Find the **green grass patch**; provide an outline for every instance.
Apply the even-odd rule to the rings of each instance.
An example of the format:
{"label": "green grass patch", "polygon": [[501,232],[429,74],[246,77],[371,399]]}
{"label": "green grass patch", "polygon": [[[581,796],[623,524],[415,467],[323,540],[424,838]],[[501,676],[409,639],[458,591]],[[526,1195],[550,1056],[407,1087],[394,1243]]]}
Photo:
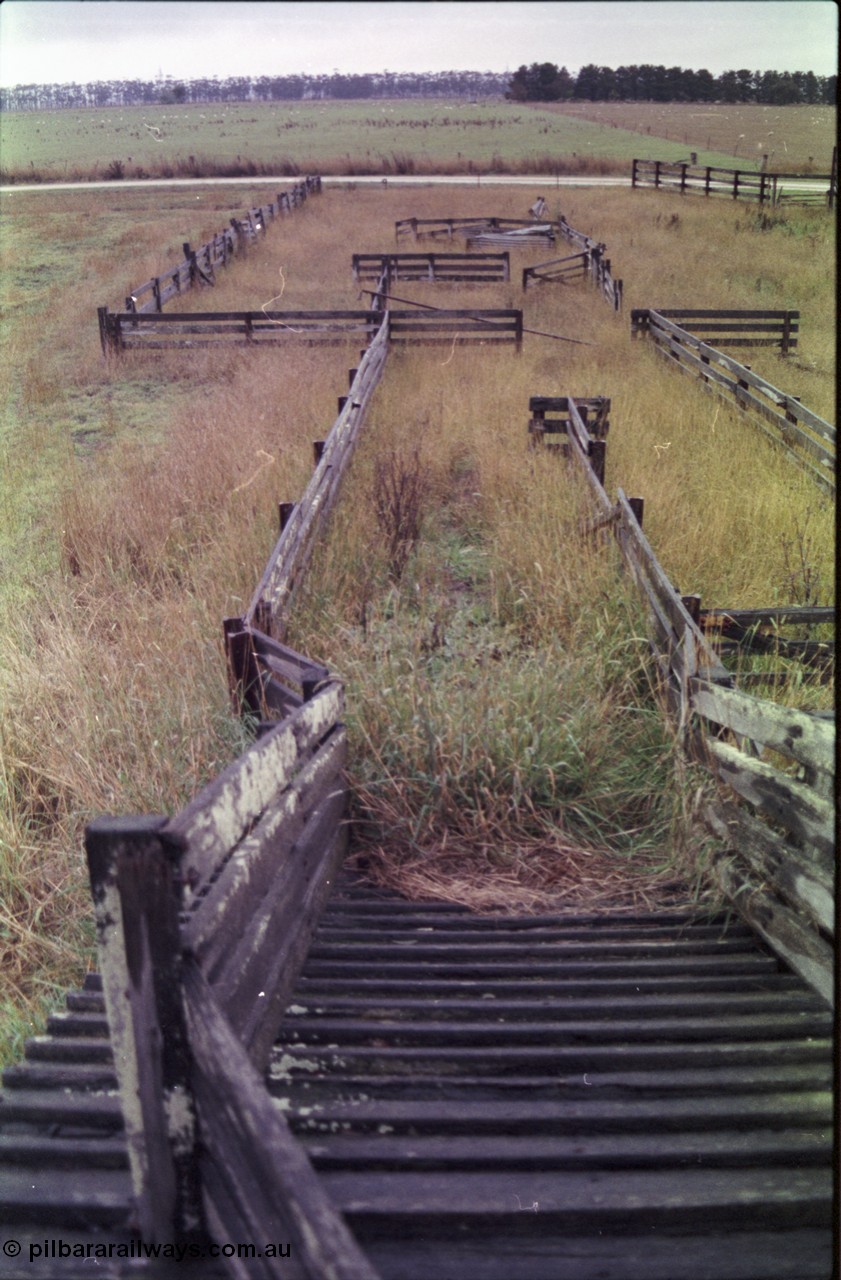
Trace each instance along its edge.
{"label": "green grass patch", "polygon": [[[398,100],[394,101],[240,103],[5,113],[0,116],[3,179],[9,181],[131,177],[272,174],[279,176],[309,172],[358,174],[429,173],[543,173],[587,171],[625,171],[632,158],[689,159],[686,142],[647,126],[638,128],[630,107],[622,125],[588,118],[583,113],[500,101],[478,103]],[[756,152],[736,156],[726,147],[703,143],[703,121],[696,130],[684,129],[700,164],[754,168],[762,158]]]}

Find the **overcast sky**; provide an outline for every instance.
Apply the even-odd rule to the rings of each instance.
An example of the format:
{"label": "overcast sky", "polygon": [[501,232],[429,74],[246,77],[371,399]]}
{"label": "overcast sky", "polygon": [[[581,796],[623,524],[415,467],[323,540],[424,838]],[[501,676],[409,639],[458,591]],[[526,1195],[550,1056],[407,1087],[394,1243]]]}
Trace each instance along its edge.
{"label": "overcast sky", "polygon": [[588,62],[613,67],[644,62],[719,72],[731,69],[811,71],[824,76],[836,72],[838,31],[836,0],[516,0],[424,0],[326,2],[207,0],[5,0],[0,7],[0,81],[3,85],[122,79],[152,79],[159,73],[185,79],[215,76],[345,72],[467,70],[514,71],[522,63],[550,61],[576,72]]}

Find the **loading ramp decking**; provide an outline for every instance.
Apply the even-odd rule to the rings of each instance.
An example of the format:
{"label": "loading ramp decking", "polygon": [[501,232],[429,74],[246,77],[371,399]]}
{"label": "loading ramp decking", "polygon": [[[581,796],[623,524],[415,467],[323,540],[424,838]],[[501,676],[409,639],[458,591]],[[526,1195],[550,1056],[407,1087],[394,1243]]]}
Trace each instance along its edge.
{"label": "loading ramp decking", "polygon": [[[676,910],[640,915],[487,916],[445,903],[411,903],[358,883],[334,893],[319,926],[268,1067],[268,1088],[364,1250],[383,1280],[828,1280],[832,1269],[832,1017],[823,1002],[767,952],[740,920]],[[131,1240],[131,1189],[99,979],[91,975],[3,1081],[0,1208],[5,1234],[22,1241],[21,1258],[3,1261],[9,1278],[90,1276],[90,1261],[28,1260],[30,1243]],[[97,1264],[98,1275],[183,1276],[190,1265],[131,1261]],[[227,1275],[207,1258],[195,1266],[201,1276]]]}

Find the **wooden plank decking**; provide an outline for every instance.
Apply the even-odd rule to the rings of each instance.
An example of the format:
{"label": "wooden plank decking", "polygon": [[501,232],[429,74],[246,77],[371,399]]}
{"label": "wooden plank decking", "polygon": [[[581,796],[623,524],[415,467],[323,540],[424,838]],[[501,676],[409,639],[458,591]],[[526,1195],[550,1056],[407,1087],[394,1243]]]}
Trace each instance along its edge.
{"label": "wooden plank decking", "polygon": [[[780,966],[741,922],[672,911],[644,916],[481,917],[447,904],[414,904],[359,886],[335,894],[322,919],[269,1064],[268,1086],[331,1196],[384,1280],[723,1280],[827,1280],[831,1273],[832,1019],[823,1002]],[[7,1071],[0,1117],[0,1218],[25,1248],[10,1278],[90,1275],[90,1263],[27,1260],[30,1241],[131,1241],[130,1189],[114,1071],[99,981],[94,974],[27,1049],[26,1062]],[[97,1274],[165,1276],[167,1264],[133,1261],[123,1270],[97,1268]],[[225,1275],[207,1258],[197,1265],[202,1276]]]}

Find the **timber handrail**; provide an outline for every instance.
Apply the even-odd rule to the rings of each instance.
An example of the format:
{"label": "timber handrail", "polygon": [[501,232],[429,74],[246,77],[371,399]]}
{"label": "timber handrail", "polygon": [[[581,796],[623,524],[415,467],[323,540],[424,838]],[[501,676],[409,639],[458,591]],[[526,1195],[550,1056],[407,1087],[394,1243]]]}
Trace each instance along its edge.
{"label": "timber handrail", "polygon": [[375,1274],[318,1183],[306,1155],[270,1101],[260,1077],[346,848],[345,730],[339,721],[343,703],[341,686],[334,680],[256,741],[176,817],[103,818],[89,825],[86,840],[110,1035],[119,1087],[138,1222],[145,1240],[160,1242],[200,1237],[207,1228],[220,1240],[263,1239],[269,1223],[278,1223],[294,1244],[294,1269],[265,1253],[249,1274],[276,1280],[295,1274],[310,1280],[374,1280]]}
{"label": "timber handrail", "polygon": [[[376,1280],[376,1274],[319,1184],[305,1153],[270,1100],[260,1076],[347,849],[347,793],[343,687],[327,668],[282,643],[287,607],[306,569],[318,533],[329,514],[388,352],[388,317],[379,315],[379,330],[350,376],[350,395],[341,398],[339,416],[322,447],[310,486],[298,504],[281,504],[282,532],[246,617],[226,620],[224,629],[232,694],[237,711],[246,709],[259,720],[257,739],[175,817],[100,818],[87,827],[86,842],[105,1000],[125,1129],[137,1222],[144,1240],[156,1242],[202,1238],[261,1241],[270,1224],[290,1241],[293,1258],[261,1249],[246,1272],[263,1280]],[[230,1261],[231,1274],[241,1280],[241,1263]]]}
{"label": "timber handrail", "polygon": [[378,315],[379,329],[365,352],[351,382],[350,390],[326,439],[320,458],[301,501],[291,510],[244,617],[245,624],[251,626],[267,611],[273,621],[273,633],[282,639],[285,630],[284,615],[308,565],[319,532],[337,497],[341,480],[348,465],[372,395],[380,379],[388,353],[389,322],[387,313]]}

